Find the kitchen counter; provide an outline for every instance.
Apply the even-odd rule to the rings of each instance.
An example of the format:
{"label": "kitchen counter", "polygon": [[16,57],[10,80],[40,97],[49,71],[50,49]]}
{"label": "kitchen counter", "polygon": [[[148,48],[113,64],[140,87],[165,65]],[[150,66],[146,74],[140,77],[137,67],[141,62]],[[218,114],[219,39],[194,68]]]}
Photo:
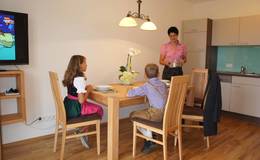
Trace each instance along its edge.
{"label": "kitchen counter", "polygon": [[221,71],[216,72],[220,75],[234,76],[249,77],[256,78],[260,78],[260,74],[252,73],[246,73],[244,74],[239,72],[235,72]]}

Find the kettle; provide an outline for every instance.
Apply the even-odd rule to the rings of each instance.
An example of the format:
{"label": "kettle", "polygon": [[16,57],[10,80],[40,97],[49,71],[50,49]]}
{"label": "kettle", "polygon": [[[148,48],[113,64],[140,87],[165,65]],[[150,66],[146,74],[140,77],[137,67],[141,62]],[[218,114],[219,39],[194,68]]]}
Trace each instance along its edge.
{"label": "kettle", "polygon": [[240,71],[241,74],[245,74],[246,72],[246,66],[241,66]]}

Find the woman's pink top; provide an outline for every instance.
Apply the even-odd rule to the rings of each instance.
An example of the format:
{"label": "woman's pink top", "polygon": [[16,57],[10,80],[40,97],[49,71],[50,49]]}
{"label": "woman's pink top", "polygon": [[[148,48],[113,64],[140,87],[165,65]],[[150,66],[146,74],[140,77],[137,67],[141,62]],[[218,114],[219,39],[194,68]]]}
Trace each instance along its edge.
{"label": "woman's pink top", "polygon": [[171,43],[172,42],[168,42],[168,43],[163,44],[160,49],[160,54],[163,56],[165,56],[166,60],[170,62],[171,63],[175,61],[179,61],[181,59],[185,58],[187,54],[187,49],[185,45],[180,43],[178,43],[176,48],[174,49]]}

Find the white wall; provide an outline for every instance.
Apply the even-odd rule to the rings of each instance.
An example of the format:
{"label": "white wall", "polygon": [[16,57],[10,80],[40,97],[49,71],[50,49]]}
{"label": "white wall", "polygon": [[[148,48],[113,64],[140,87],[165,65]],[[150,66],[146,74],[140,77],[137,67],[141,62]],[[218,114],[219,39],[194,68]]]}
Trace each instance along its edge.
{"label": "white wall", "polygon": [[[0,5],[2,10],[21,12],[29,13],[29,39],[30,65],[18,66],[25,71],[26,100],[27,122],[30,122],[39,116],[45,116],[54,115],[55,111],[49,82],[48,73],[49,70],[57,71],[61,79],[66,68],[68,61],[72,54],[82,54],[87,57],[88,65],[88,82],[92,84],[105,84],[114,82],[118,82],[118,69],[120,65],[125,65],[128,48],[133,47],[140,49],[142,53],[133,59],[133,68],[140,73],[138,80],[143,79],[143,69],[145,64],[151,62],[158,63],[160,45],[168,40],[166,33],[169,26],[174,25],[180,27],[182,19],[189,17],[189,9],[191,4],[181,0],[167,0],[161,1],[155,0],[143,1],[142,5],[141,12],[150,16],[151,20],[157,25],[158,31],[142,31],[136,28],[121,28],[117,25],[119,21],[129,10],[133,10],[137,11],[137,5],[136,1],[118,0],[104,0],[100,1],[86,0],[47,0],[43,1],[37,0],[1,0]],[[3,136],[3,143],[7,143],[52,133],[54,125],[54,119],[49,119],[32,126],[27,126],[21,123],[2,126]],[[1,89],[8,88],[11,82],[8,80],[2,80],[0,84]],[[139,107],[134,107],[130,109],[124,109],[120,114],[121,117],[126,117],[131,110]],[[1,107],[4,112],[10,112],[10,108],[5,106],[5,102],[1,102]],[[15,69],[14,66],[7,66],[6,69]]]}

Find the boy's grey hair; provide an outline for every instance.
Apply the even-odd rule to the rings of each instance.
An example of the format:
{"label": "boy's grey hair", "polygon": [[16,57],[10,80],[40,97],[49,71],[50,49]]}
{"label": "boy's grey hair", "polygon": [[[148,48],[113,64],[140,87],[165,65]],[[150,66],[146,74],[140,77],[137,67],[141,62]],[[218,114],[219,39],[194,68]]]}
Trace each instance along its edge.
{"label": "boy's grey hair", "polygon": [[145,72],[146,76],[150,79],[151,78],[158,77],[159,72],[159,68],[157,64],[150,63],[149,65],[148,63],[145,67]]}

